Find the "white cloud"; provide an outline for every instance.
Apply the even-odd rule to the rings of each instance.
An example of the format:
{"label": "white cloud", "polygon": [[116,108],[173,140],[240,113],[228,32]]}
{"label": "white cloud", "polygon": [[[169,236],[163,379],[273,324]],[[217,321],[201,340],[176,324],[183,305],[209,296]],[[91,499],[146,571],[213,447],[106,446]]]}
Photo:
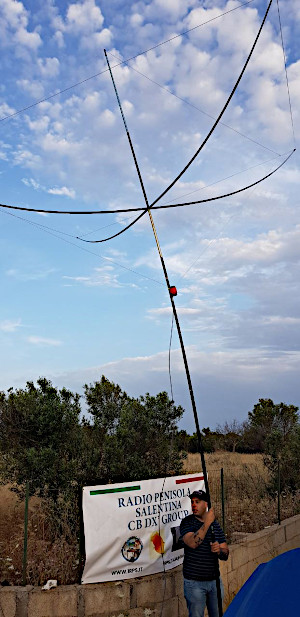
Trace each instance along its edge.
{"label": "white cloud", "polygon": [[104,19],[100,8],[96,6],[94,0],[82,0],[84,1],[74,4],[69,4],[67,12],[67,23],[73,32],[90,32],[102,28]]}
{"label": "white cloud", "polygon": [[5,272],[6,276],[13,278],[19,281],[25,282],[30,281],[36,281],[45,279],[56,271],[56,268],[37,269],[35,265],[32,269],[29,264],[26,264],[22,270],[15,268],[10,269]]}
{"label": "white cloud", "polygon": [[19,165],[24,168],[35,169],[41,166],[42,160],[41,156],[21,147],[19,147],[17,151],[14,152],[14,164]]}
{"label": "white cloud", "polygon": [[40,35],[36,32],[29,32],[24,28],[21,27],[15,34],[15,38],[14,36],[16,42],[33,50],[37,50],[37,49],[41,44],[41,40]]}
{"label": "white cloud", "polygon": [[37,191],[41,191],[45,192],[49,194],[64,196],[75,199],[76,193],[74,189],[66,187],[67,186],[59,187],[47,188],[39,183],[33,178],[22,178],[22,182],[28,187],[32,188]]}
{"label": "white cloud", "polygon": [[36,51],[42,42],[39,33],[36,31],[30,32],[28,29],[28,12],[25,8],[22,2],[15,0],[2,0],[0,7],[0,39],[3,46],[15,46],[16,44],[34,51]]}
{"label": "white cloud", "polygon": [[59,137],[59,136],[49,132],[44,136],[42,137],[41,144],[45,152],[55,153],[55,156],[62,156],[69,155],[74,156],[76,150],[79,156],[80,152],[80,143],[75,141],[73,138]]}
{"label": "white cloud", "polygon": [[29,94],[35,99],[39,99],[43,97],[44,95],[44,88],[43,84],[39,81],[35,80],[21,79],[23,80],[18,80],[17,85],[23,90]]}
{"label": "white cloud", "polygon": [[84,276],[72,276],[64,275],[63,279],[71,281],[75,283],[81,284],[87,287],[110,287],[117,288],[122,286],[118,279],[118,274],[113,273],[114,268],[111,264],[100,268],[94,268],[92,275]]}
{"label": "white cloud", "polygon": [[55,188],[49,189],[46,191],[50,194],[57,195],[61,195],[69,197],[73,199],[76,197],[76,194],[74,190],[66,187],[62,187],[60,188]]}
{"label": "white cloud", "polygon": [[47,338],[36,336],[30,336],[26,338],[27,342],[33,345],[46,346],[58,346],[62,345],[62,341],[55,339]]}
{"label": "white cloud", "polygon": [[[177,312],[179,316],[187,316],[191,317],[198,316],[201,314],[201,310],[197,308],[185,307],[178,307]],[[149,309],[148,311],[149,315],[154,317],[159,316],[164,316],[164,315],[168,316],[173,313],[171,307],[161,307],[163,308]]]}
{"label": "white cloud", "polygon": [[27,187],[31,187],[35,190],[43,190],[43,188],[35,179],[31,178],[22,178],[22,180],[21,180]]}
{"label": "white cloud", "polygon": [[[231,238],[222,238],[218,239],[212,251],[216,253],[217,259],[222,261],[222,264],[229,268],[238,263],[240,268],[248,264],[258,264],[268,266],[286,260],[289,262],[299,260],[300,254],[300,224],[293,229],[288,231],[282,230],[270,230],[269,232],[261,234],[256,238],[252,240],[239,240]],[[204,240],[204,245],[209,243],[209,240]]]}
{"label": "white cloud", "polygon": [[57,30],[53,36],[53,40],[55,41],[58,46],[59,49],[62,49],[64,46],[65,45],[63,33],[59,30]]}
{"label": "white cloud", "polygon": [[21,319],[16,319],[18,320],[5,320],[1,322],[0,323],[0,330],[4,332],[15,332],[20,326],[21,328]]}
{"label": "white cloud", "polygon": [[82,47],[91,50],[101,50],[102,53],[103,48],[110,46],[113,37],[112,33],[108,28],[104,28],[99,32],[94,32],[88,35],[82,37],[81,42]]}
{"label": "white cloud", "polygon": [[[269,397],[274,400],[297,404],[291,392],[297,390],[299,361],[299,353],[272,354],[260,349],[254,349],[250,352],[242,349],[224,352],[201,352],[194,346],[187,346],[186,351],[190,367],[193,386],[196,395],[200,426],[214,427],[219,422],[236,417],[242,420],[247,417],[247,412],[251,410],[260,397]],[[130,396],[138,396],[147,392],[154,394],[169,389],[168,362],[168,351],[157,354],[123,358],[118,361],[88,368],[56,374],[52,379],[59,387],[66,386],[80,393],[84,383],[91,383],[100,379],[102,374],[122,387]],[[171,354],[171,371],[176,404],[182,404],[186,410],[183,419],[183,425],[191,431],[195,431],[182,357],[180,349],[173,348]],[[283,380],[283,370],[285,375]]]}
{"label": "white cloud", "polygon": [[38,134],[43,133],[48,129],[50,121],[50,119],[47,115],[43,115],[42,117],[35,119],[37,120],[31,120],[28,116],[27,119],[28,125],[31,130]]}
{"label": "white cloud", "polygon": [[143,17],[142,15],[138,13],[134,13],[130,18],[130,22],[131,24],[134,28],[137,27],[137,28],[141,26],[143,22]]}
{"label": "white cloud", "polygon": [[55,57],[49,58],[51,57],[47,58],[39,58],[38,60],[38,64],[42,77],[54,77],[58,75],[60,68],[60,64],[59,60]]}
{"label": "white cloud", "polygon": [[0,104],[0,118],[2,118],[14,114],[16,110],[8,105],[8,104],[4,102]]}

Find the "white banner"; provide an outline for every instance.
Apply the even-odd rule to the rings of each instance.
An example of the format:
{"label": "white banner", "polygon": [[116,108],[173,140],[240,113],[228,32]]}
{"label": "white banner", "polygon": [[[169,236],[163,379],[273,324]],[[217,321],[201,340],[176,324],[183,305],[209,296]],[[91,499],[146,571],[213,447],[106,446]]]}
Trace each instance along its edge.
{"label": "white banner", "polygon": [[124,579],[147,575],[171,569],[183,562],[183,549],[178,542],[180,521],[192,511],[189,495],[195,490],[204,489],[203,474],[190,474],[183,476],[171,477],[133,482],[87,487],[83,487],[83,512],[85,536],[86,561],[81,583],[92,583]]}

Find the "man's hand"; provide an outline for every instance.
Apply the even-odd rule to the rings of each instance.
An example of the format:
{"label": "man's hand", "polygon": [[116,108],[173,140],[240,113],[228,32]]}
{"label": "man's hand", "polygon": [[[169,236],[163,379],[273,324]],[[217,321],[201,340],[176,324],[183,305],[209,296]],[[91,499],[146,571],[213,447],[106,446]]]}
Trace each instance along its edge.
{"label": "man's hand", "polygon": [[212,552],[217,554],[219,559],[225,561],[227,561],[229,554],[229,550],[228,546],[226,542],[219,544],[217,541],[209,543],[211,544],[211,550]]}
{"label": "man's hand", "polygon": [[209,511],[204,513],[203,518],[204,524],[207,529],[214,521],[215,519],[215,516],[213,508],[212,507]]}
{"label": "man's hand", "polygon": [[203,522],[203,526],[195,532],[190,532],[186,533],[183,537],[183,542],[189,546],[189,547],[194,549],[198,547],[203,541],[210,526],[215,520],[215,515],[213,509],[211,509],[207,512],[205,512],[202,518]]}
{"label": "man's hand", "polygon": [[214,553],[220,554],[221,550],[219,542],[216,541],[214,542],[209,543],[211,544],[211,551]]}

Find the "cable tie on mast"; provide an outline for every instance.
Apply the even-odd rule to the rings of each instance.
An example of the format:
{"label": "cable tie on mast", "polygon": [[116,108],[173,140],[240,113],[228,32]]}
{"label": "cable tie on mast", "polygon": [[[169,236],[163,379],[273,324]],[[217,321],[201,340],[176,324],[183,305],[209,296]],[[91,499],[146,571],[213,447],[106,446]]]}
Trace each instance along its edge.
{"label": "cable tie on mast", "polygon": [[173,286],[169,287],[169,292],[172,297],[178,296],[177,295],[177,290],[176,286]]}

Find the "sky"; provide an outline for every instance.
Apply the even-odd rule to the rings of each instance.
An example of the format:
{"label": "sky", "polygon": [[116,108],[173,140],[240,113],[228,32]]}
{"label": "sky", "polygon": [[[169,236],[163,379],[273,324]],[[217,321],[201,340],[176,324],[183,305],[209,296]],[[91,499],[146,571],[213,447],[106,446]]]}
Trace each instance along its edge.
{"label": "sky", "polygon": [[[79,211],[142,207],[144,201],[104,54],[106,48],[150,204],[172,182],[202,143],[226,101],[249,54],[267,7],[266,0],[255,0],[243,6],[235,0],[83,0],[74,3],[60,0],[2,0],[0,7],[0,168],[1,204],[39,209]],[[0,208],[1,296],[0,313],[1,389],[25,387],[26,381],[45,376],[60,388],[64,386],[83,395],[83,385],[93,383],[103,374],[133,396],[165,390],[171,395],[169,375],[169,349],[172,317],[169,298],[148,214],[121,236],[100,244],[85,241],[100,240],[121,231],[134,214],[66,215],[25,212]],[[188,207],[153,211],[153,216],[171,285],[177,286],[176,304],[187,355],[201,427],[215,427],[233,419],[243,421],[261,397],[299,406],[299,267],[300,245],[299,194],[300,176],[298,151],[266,181],[234,196]],[[198,157],[160,203],[167,204],[216,196],[245,187],[273,171],[298,144],[300,129],[300,59],[297,45],[300,35],[300,8],[298,0],[286,0],[279,3],[288,79],[287,83],[277,4],[274,0],[264,28],[245,73],[225,113]],[[173,329],[170,365],[174,400],[186,409],[180,426],[191,432],[195,430],[178,336]]]}

